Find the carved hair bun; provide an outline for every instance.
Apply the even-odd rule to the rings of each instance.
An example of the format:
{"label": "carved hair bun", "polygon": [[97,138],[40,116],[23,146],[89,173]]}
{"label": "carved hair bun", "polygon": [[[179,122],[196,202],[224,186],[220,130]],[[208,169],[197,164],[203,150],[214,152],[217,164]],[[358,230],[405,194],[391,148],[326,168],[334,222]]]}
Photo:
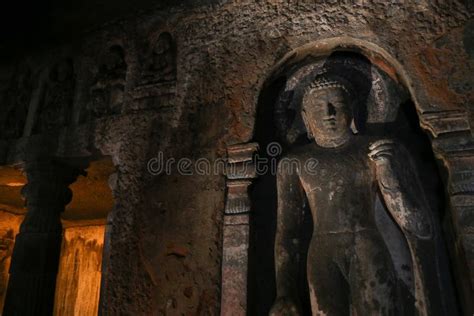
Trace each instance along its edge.
{"label": "carved hair bun", "polygon": [[333,75],[323,74],[317,76],[307,87],[305,90],[305,95],[312,91],[323,90],[333,88],[339,88],[346,92],[348,95],[352,95],[353,90],[349,82],[343,78]]}

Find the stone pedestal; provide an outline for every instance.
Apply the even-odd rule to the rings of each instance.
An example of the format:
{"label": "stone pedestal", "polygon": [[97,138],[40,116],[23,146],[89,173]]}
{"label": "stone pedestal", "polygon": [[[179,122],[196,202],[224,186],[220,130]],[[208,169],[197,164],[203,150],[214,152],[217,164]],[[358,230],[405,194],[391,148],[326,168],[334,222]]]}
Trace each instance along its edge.
{"label": "stone pedestal", "polygon": [[51,315],[53,311],[56,279],[58,268],[62,236],[62,227],[59,214],[64,211],[65,205],[69,203],[72,197],[72,193],[68,187],[76,178],[79,173],[77,169],[49,160],[30,162],[26,164],[26,171],[28,183],[22,191],[26,198],[28,211],[20,227],[20,232],[16,237],[9,271],[10,275],[5,302],[4,315]]}

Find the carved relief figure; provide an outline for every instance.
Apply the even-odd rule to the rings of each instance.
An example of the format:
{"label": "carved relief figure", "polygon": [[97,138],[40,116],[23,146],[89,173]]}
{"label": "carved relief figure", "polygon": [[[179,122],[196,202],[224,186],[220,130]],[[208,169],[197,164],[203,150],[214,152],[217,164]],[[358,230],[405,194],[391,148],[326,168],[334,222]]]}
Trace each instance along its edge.
{"label": "carved relief figure", "polygon": [[436,299],[437,277],[435,237],[437,230],[409,152],[400,144],[393,140],[354,135],[351,130],[355,92],[350,82],[334,73],[318,74],[306,89],[302,103],[302,115],[311,143],[294,149],[288,153],[287,158],[299,161],[299,166],[304,166],[306,161],[311,158],[319,161],[317,170],[312,172],[281,161],[278,168],[277,181],[278,202],[275,253],[277,296],[270,315],[302,315],[298,299],[296,279],[300,256],[300,216],[306,200],[311,212],[314,225],[306,263],[312,315],[349,315],[351,311],[359,315],[397,315],[403,312],[394,264],[380,232],[376,226],[374,213],[377,196],[379,191],[388,211],[403,233],[410,252],[413,269],[413,284],[415,295],[415,311],[421,315],[441,314],[440,301]]}
{"label": "carved relief figure", "polygon": [[18,71],[18,75],[12,82],[5,94],[2,102],[6,107],[6,112],[3,118],[1,126],[2,126],[1,138],[8,139],[18,138],[22,136],[26,120],[30,99],[32,88],[32,75],[30,70],[28,69],[22,71]]}
{"label": "carved relief figure", "polygon": [[121,113],[123,102],[126,77],[127,65],[125,61],[125,54],[123,48],[115,44],[114,46],[110,47],[100,66],[94,83],[90,90],[91,99],[88,108],[90,114],[94,117],[100,117],[106,115]]}
{"label": "carved relief figure", "polygon": [[163,32],[158,37],[152,46],[142,74],[142,84],[150,84],[173,81],[176,80],[176,49],[171,33]]}
{"label": "carved relief figure", "polygon": [[73,62],[69,59],[65,59],[55,65],[50,71],[48,80],[46,84],[43,100],[39,108],[35,132],[39,133],[56,129],[65,126],[69,123],[72,112],[72,108],[74,95],[74,79]]}

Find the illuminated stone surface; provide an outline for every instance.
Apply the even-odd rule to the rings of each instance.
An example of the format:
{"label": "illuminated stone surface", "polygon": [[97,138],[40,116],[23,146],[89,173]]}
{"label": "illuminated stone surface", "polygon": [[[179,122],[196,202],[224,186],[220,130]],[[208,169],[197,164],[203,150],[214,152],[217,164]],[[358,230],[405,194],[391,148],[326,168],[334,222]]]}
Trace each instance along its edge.
{"label": "illuminated stone surface", "polygon": [[104,239],[104,230],[105,226],[79,226],[66,228],[64,231],[64,236],[61,249],[61,255],[58,276],[57,275],[54,315],[97,315],[99,304],[99,297],[101,278],[101,272],[102,254]]}
{"label": "illuminated stone surface", "polygon": [[13,250],[14,243],[14,239],[19,230],[19,227],[23,219],[23,215],[17,215],[13,214],[0,210],[0,310],[3,310],[3,306],[8,282],[9,275],[9,271],[11,255]]}

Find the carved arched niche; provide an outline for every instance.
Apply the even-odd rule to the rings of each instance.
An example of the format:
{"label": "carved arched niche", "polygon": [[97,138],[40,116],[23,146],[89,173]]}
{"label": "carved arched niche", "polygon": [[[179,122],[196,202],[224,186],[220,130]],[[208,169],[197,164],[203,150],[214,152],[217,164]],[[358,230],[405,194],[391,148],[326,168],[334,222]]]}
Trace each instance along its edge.
{"label": "carved arched niche", "polygon": [[[403,143],[413,157],[431,210],[439,228],[450,224],[449,216],[444,198],[446,192],[438,166],[433,154],[430,138],[421,130],[416,107],[417,101],[408,78],[399,64],[375,46],[350,39],[338,39],[305,46],[288,55],[275,67],[273,73],[264,84],[259,99],[254,139],[260,146],[260,158],[267,158],[270,171],[272,163],[291,149],[309,142],[301,115],[301,103],[305,86],[318,74],[330,69],[339,73],[354,84],[358,95],[357,106],[354,110],[355,122],[354,132],[363,135],[385,138],[394,138]],[[275,173],[267,172],[259,175],[250,192],[252,203],[252,215],[249,257],[248,298],[248,315],[263,315],[268,313],[275,299],[274,241],[276,228],[276,216],[277,198]],[[399,228],[387,211],[382,199],[376,201],[376,223],[389,250],[403,294],[403,299],[400,303],[406,306],[414,306],[414,286],[412,264],[407,243]],[[439,287],[443,289],[436,297],[443,297],[441,315],[459,308],[454,293],[452,266],[448,253],[453,246],[447,243],[451,238],[449,229],[442,229],[436,242],[437,251],[442,254],[439,261],[440,273]],[[302,262],[306,263],[306,251],[312,232],[312,219],[306,204],[302,216],[301,234],[304,242],[301,248]],[[298,278],[301,301],[306,314],[310,314],[309,294],[306,279],[306,267],[301,266]],[[277,155],[266,148],[275,142],[280,145]],[[413,314],[413,307],[405,310],[406,314]]]}

